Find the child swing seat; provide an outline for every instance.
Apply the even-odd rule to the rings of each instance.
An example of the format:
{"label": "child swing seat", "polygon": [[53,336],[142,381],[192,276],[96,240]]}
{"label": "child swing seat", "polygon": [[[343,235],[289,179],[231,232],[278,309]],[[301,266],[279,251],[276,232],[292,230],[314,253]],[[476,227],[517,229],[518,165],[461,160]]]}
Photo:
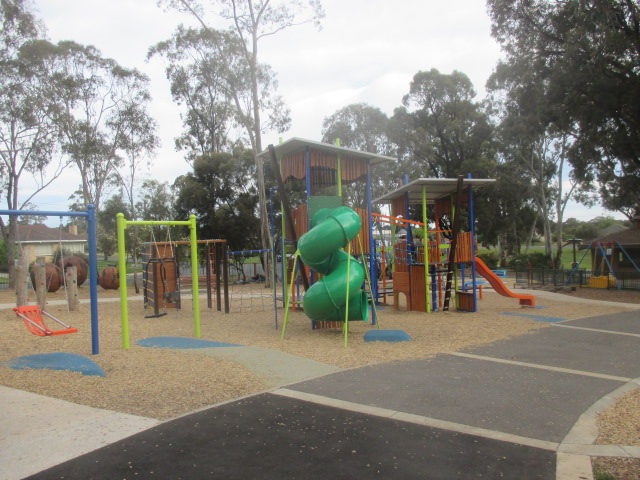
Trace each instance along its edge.
{"label": "child swing seat", "polygon": [[[30,332],[38,336],[49,336],[76,333],[77,329],[67,325],[58,319],[41,309],[36,305],[26,306],[14,307],[13,309],[17,316],[23,320]],[[50,330],[44,322],[43,314],[66,328],[59,330]]]}

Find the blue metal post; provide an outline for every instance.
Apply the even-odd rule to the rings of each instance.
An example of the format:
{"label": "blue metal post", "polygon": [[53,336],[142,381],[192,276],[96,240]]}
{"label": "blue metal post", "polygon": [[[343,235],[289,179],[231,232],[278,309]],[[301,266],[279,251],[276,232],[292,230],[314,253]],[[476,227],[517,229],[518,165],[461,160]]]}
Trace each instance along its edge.
{"label": "blue metal post", "polygon": [[[475,216],[473,203],[472,186],[469,184],[469,219],[471,232],[472,252],[471,270],[473,294],[473,311],[477,312],[477,279],[476,264],[475,260],[476,256],[476,243],[475,220]],[[469,173],[467,178],[471,179],[472,175]],[[464,283],[464,276],[463,278],[463,285]]]}
{"label": "blue metal post", "polygon": [[98,313],[98,308],[97,287],[98,283],[97,260],[97,242],[96,227],[95,206],[91,204],[88,207],[88,215],[87,219],[88,223],[89,262],[89,269],[91,308],[92,347],[92,354],[99,354],[99,336]]}
{"label": "blue metal post", "polygon": [[370,275],[372,302],[371,313],[372,317],[372,325],[377,324],[376,311],[374,304],[378,305],[378,296],[377,267],[376,258],[377,256],[375,239],[373,235],[372,197],[371,180],[371,167],[369,163],[367,170],[366,183],[368,212],[369,234],[370,264]]}
{"label": "blue metal post", "polygon": [[[312,188],[311,177],[311,166],[310,149],[307,145],[304,152],[305,164],[306,186],[307,208],[307,233],[312,227],[311,222],[311,218],[309,206],[309,200],[312,195],[311,188]],[[309,270],[310,277],[309,280],[309,285],[312,285],[314,282],[314,274],[312,270]],[[306,268],[301,268],[302,274],[306,274]],[[297,284],[299,285],[299,281]]]}
{"label": "blue metal post", "polygon": [[277,292],[276,285],[276,259],[277,259],[275,239],[275,219],[273,199],[273,191],[278,187],[271,187],[269,190],[270,216],[271,249],[272,259],[272,279],[273,297],[275,321],[275,328],[278,328],[277,306],[277,302],[276,293]]}

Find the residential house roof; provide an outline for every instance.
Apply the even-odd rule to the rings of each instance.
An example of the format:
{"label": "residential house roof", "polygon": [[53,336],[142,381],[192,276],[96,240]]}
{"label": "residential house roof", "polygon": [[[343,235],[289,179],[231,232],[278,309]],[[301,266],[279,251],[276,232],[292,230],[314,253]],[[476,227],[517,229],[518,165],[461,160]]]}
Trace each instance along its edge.
{"label": "residential house roof", "polygon": [[18,225],[16,240],[21,243],[49,243],[62,241],[63,242],[86,242],[87,240],[86,236],[72,234],[65,230],[49,227],[43,224],[32,224],[28,225]]}

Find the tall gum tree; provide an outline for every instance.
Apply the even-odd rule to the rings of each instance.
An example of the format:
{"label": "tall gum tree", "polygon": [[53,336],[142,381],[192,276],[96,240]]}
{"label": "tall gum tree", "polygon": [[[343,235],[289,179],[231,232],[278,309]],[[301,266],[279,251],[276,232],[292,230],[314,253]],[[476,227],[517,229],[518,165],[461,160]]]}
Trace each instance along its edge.
{"label": "tall gum tree", "polygon": [[[53,105],[47,69],[42,69],[32,53],[40,48],[44,29],[28,10],[26,2],[1,0],[0,6],[0,181],[7,208],[12,209],[23,209],[40,192],[52,183],[60,174],[66,165],[60,152],[58,141],[58,130],[49,115]],[[7,226],[0,217],[0,227],[7,246],[7,253],[10,265],[16,254],[15,250],[18,219],[11,215]],[[34,186],[26,198],[20,196],[20,182],[24,174],[31,175]],[[9,285],[14,286],[14,269],[9,267]]]}
{"label": "tall gum tree", "polygon": [[194,0],[159,0],[159,5],[169,7],[192,16],[205,28],[210,28],[205,19],[206,5],[230,24],[231,30],[240,39],[242,52],[248,66],[250,87],[250,101],[242,111],[246,112],[242,122],[246,130],[255,157],[260,211],[262,244],[265,249],[270,247],[271,239],[269,230],[265,183],[263,166],[256,156],[263,150],[262,135],[269,122],[263,122],[262,113],[272,99],[259,89],[261,71],[259,59],[259,49],[260,41],[285,29],[310,22],[319,26],[324,15],[324,11],[319,0],[212,0],[205,2]]}
{"label": "tall gum tree", "polygon": [[534,81],[545,86],[545,94],[536,108],[547,113],[544,123],[561,132],[574,131],[575,137],[567,152],[577,178],[584,186],[593,185],[598,188],[604,207],[622,212],[630,218],[640,212],[640,8],[638,1],[620,0],[570,0],[488,0],[487,5],[492,24],[492,34],[500,44],[505,54],[504,64],[517,72],[528,72],[519,78],[519,86]]}
{"label": "tall gum tree", "polygon": [[61,108],[54,114],[54,120],[63,135],[63,147],[80,174],[82,197],[85,207],[91,203],[99,210],[102,198],[118,180],[115,173],[127,151],[131,152],[130,133],[142,125],[136,125],[142,114],[149,128],[136,134],[138,144],[148,143],[155,134],[155,129],[145,110],[149,100],[149,79],[136,69],[126,69],[113,60],[103,57],[95,47],[81,45],[71,41],[63,41],[53,46],[52,52],[58,63],[58,75],[53,79],[57,97],[61,99]]}

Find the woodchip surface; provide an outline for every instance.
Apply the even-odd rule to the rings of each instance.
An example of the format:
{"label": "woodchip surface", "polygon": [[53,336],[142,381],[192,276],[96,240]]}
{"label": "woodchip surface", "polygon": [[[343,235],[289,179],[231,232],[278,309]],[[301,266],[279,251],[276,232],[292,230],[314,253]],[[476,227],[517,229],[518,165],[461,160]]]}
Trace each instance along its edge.
{"label": "woodchip surface", "polygon": [[[66,306],[47,306],[48,311],[62,320],[77,327],[79,333],[43,338],[32,335],[9,308],[0,310],[0,384],[6,386],[86,405],[163,420],[214,404],[264,390],[266,383],[248,368],[224,359],[201,355],[188,351],[173,351],[139,347],[136,340],[159,336],[192,337],[194,331],[191,300],[185,300],[181,311],[168,309],[165,317],[149,318],[141,300],[132,298],[129,303],[130,350],[122,349],[120,309],[117,291],[100,290],[99,317],[100,355],[91,356],[90,308],[88,304],[80,304],[78,311],[68,312]],[[285,352],[343,368],[407,359],[424,358],[533,332],[549,325],[519,317],[500,315],[501,312],[522,312],[517,301],[487,292],[479,304],[479,313],[467,313],[454,311],[429,314],[393,310],[390,305],[379,310],[380,328],[404,330],[411,335],[413,341],[400,343],[363,342],[363,334],[374,326],[363,322],[352,322],[348,348],[343,347],[341,331],[335,330],[311,330],[309,320],[300,312],[291,313],[284,340],[280,338],[284,309],[278,309],[278,330],[273,308],[250,309],[246,307],[239,311],[234,301],[230,315],[207,309],[205,298],[200,300],[202,339],[256,346]],[[619,443],[640,446],[640,390],[628,394],[600,416],[600,443]],[[85,376],[78,373],[46,370],[12,370],[2,363],[20,356],[58,351],[84,355],[97,363],[107,374],[106,378]],[[572,319],[624,311],[622,307],[566,303],[559,294],[555,299],[544,299],[544,315]],[[0,304],[15,304],[15,294],[10,291],[0,292]],[[60,291],[48,296],[48,302],[64,299],[64,293]],[[636,475],[639,471],[637,461],[628,462],[634,464],[626,469]],[[88,288],[80,287],[80,298],[88,298]],[[600,468],[610,468],[599,459],[593,463]],[[131,289],[130,297],[137,296]]]}

